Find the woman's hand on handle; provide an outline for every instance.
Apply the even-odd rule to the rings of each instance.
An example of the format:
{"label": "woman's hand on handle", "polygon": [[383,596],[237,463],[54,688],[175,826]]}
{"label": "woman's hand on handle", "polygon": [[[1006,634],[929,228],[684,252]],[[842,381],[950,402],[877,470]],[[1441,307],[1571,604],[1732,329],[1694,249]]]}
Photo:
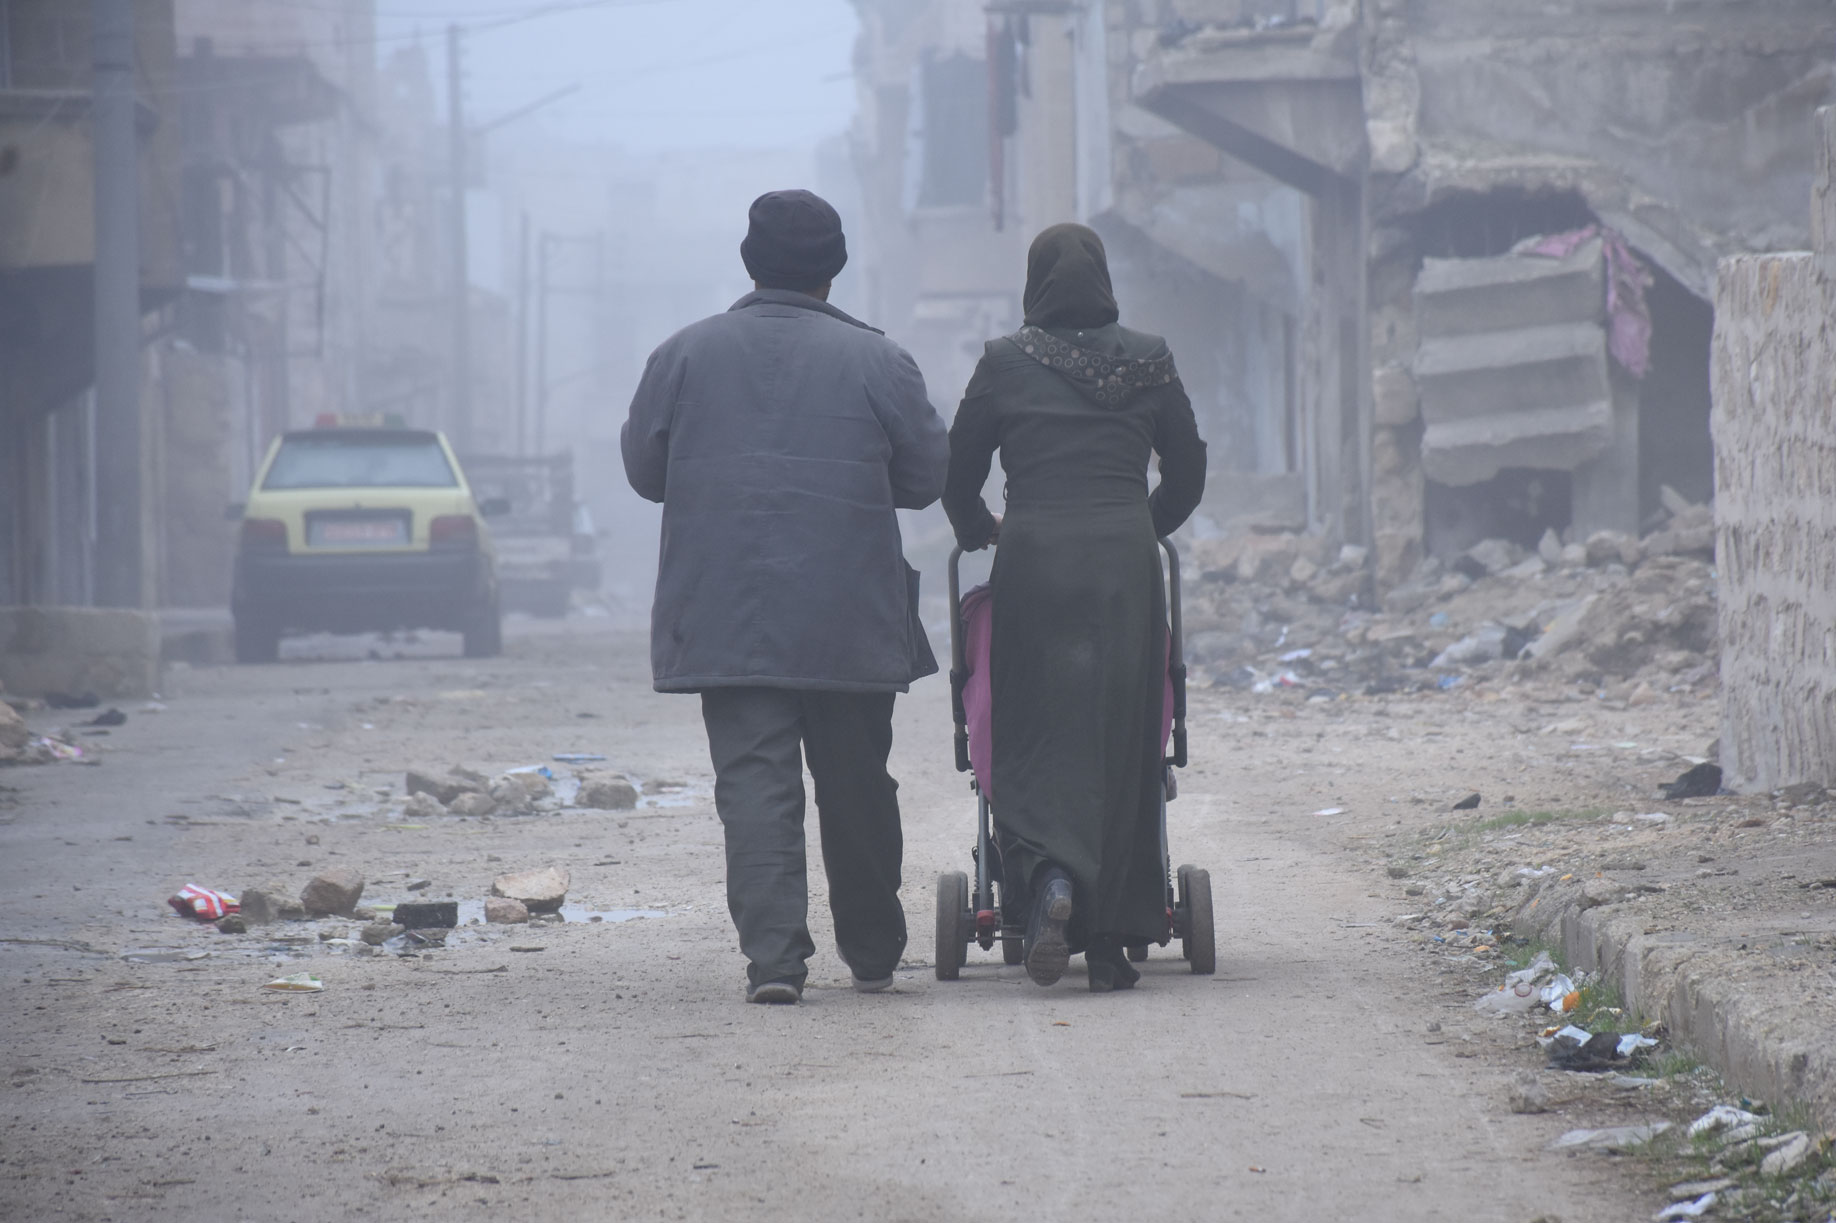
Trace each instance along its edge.
{"label": "woman's hand on handle", "polygon": [[988,537],[983,546],[984,548],[997,545],[999,540],[1002,523],[1002,515],[991,515],[992,523]]}

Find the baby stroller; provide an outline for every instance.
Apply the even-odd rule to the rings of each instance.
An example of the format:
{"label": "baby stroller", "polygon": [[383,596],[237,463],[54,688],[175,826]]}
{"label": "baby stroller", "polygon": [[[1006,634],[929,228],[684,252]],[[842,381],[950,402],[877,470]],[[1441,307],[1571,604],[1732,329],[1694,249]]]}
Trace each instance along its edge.
{"label": "baby stroller", "polygon": [[[987,951],[1000,941],[1004,963],[1017,966],[1022,960],[1025,917],[1004,908],[1005,893],[994,836],[990,796],[991,686],[988,665],[992,603],[987,586],[961,594],[959,572],[962,549],[956,547],[949,558],[948,581],[951,612],[951,672],[957,771],[974,773],[970,787],[977,795],[978,816],[973,888],[965,872],[944,872],[937,883],[935,972],[938,980],[957,980],[972,942]],[[1164,765],[1160,807],[1161,864],[1166,881],[1166,919],[1157,943],[1163,947],[1177,937],[1193,974],[1211,974],[1216,970],[1213,910],[1208,871],[1188,864],[1172,871],[1168,851],[1166,804],[1178,794],[1173,769],[1186,766],[1185,675],[1182,646],[1179,555],[1169,540],[1160,540],[1166,555],[1167,605],[1170,614],[1167,681],[1161,741]],[[1129,959],[1146,960],[1148,944],[1129,946]]]}

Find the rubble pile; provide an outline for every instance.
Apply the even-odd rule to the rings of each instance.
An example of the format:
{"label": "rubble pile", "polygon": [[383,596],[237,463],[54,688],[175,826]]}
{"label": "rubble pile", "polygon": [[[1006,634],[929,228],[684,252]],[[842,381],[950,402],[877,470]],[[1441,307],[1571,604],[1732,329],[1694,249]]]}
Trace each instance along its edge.
{"label": "rubble pile", "polygon": [[77,743],[71,731],[63,728],[54,728],[42,734],[30,730],[15,704],[0,698],[0,766],[46,764],[60,762],[94,763],[95,747]]}
{"label": "rubble pile", "polygon": [[621,774],[589,770],[572,777],[543,766],[518,769],[493,777],[462,766],[453,766],[444,776],[430,771],[408,770],[405,777],[406,799],[401,813],[408,819],[424,819],[444,815],[471,816],[518,816],[576,807],[600,810],[630,810],[638,804],[639,789]]}
{"label": "rubble pile", "polygon": [[1533,550],[1504,539],[1485,539],[1452,559],[1428,558],[1405,583],[1380,594],[1371,585],[1365,549],[1348,545],[1329,557],[1317,536],[1250,532],[1195,542],[1185,554],[1184,650],[1194,685],[1244,688],[1260,694],[1289,689],[1311,699],[1450,689],[1471,681],[1542,682],[1581,686],[1636,705],[1666,692],[1708,693],[1717,680],[1717,619],[1712,512],[1667,492],[1668,517],[1643,539],[1608,531],[1565,543],[1551,530]]}

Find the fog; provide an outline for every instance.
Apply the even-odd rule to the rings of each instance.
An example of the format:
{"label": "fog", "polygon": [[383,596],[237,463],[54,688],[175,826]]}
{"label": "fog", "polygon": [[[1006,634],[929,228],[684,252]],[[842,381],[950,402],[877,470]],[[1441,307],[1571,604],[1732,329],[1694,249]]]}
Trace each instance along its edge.
{"label": "fog", "polygon": [[[1815,106],[1829,98],[1836,17],[1824,0],[1705,7],[1700,22],[1680,27],[1667,0],[1634,0],[1590,21],[1456,0],[1407,11],[1329,0],[107,0],[136,102],[91,132],[75,104],[100,83],[89,3],[11,0],[0,7],[0,91],[17,97],[0,120],[0,273],[19,276],[0,300],[0,600],[225,609],[236,555],[221,526],[277,436],[327,418],[392,419],[445,432],[464,457],[566,456],[600,541],[602,583],[579,594],[608,615],[642,618],[655,548],[656,512],[625,488],[617,432],[647,353],[682,325],[726,308],[751,287],[737,254],[751,199],[778,186],[814,188],[841,212],[851,253],[832,300],[909,349],[947,416],[988,340],[1018,327],[1027,241],[1047,224],[1080,220],[1106,241],[1124,325],[1166,337],[1210,448],[1213,480],[1189,534],[1291,533],[1322,552],[1360,548],[1378,593],[1489,539],[1568,547],[1603,529],[1636,536],[1713,497],[1709,365],[1717,259],[1807,246]],[[949,539],[935,513],[907,522],[914,559],[934,566]],[[141,483],[138,517],[95,492]]]}

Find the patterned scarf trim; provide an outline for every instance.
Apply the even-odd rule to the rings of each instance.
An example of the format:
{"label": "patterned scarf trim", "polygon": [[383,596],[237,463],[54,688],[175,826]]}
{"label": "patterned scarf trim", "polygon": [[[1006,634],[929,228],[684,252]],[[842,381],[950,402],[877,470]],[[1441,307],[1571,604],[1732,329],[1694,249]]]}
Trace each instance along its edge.
{"label": "patterned scarf trim", "polygon": [[1009,338],[1023,353],[1069,379],[1082,391],[1105,407],[1116,408],[1124,406],[1140,391],[1172,383],[1178,376],[1170,352],[1142,360],[1110,357],[1078,346],[1030,324]]}

